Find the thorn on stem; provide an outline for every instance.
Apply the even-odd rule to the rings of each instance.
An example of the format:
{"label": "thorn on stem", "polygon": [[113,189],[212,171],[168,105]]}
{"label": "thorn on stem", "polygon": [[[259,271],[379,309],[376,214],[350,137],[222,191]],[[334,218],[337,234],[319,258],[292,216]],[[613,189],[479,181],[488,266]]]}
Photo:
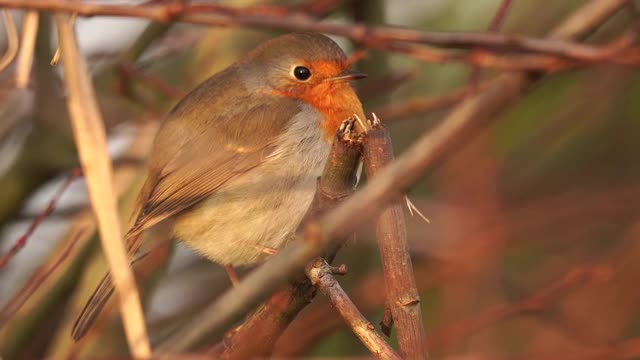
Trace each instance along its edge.
{"label": "thorn on stem", "polygon": [[418,215],[418,216],[428,223],[432,223],[431,222],[413,203],[406,194],[405,198],[408,209],[412,217],[413,215],[414,217],[414,210]]}
{"label": "thorn on stem", "polygon": [[382,126],[382,124],[380,119],[373,111],[372,114],[373,120],[371,121],[373,128]]}

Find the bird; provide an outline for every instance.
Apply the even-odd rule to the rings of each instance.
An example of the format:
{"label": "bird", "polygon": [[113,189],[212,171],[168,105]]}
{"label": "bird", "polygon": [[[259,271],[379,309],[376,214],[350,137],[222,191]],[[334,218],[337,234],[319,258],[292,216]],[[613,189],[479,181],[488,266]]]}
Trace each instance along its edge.
{"label": "bird", "polygon": [[[331,38],[319,33],[290,33],[263,42],[232,65],[210,77],[187,94],[162,120],[149,155],[146,179],[139,193],[133,212],[133,224],[123,238],[131,260],[139,254],[146,231],[162,223],[169,223],[172,238],[183,243],[209,260],[224,266],[236,266],[258,264],[270,256],[266,249],[279,250],[292,239],[315,193],[316,178],[320,176],[328,156],[335,133],[346,118],[364,118],[363,106],[350,81],[365,78],[366,74],[353,70],[343,50]],[[85,335],[114,291],[111,276],[107,273],[87,302],[73,326],[72,338],[77,341]]]}

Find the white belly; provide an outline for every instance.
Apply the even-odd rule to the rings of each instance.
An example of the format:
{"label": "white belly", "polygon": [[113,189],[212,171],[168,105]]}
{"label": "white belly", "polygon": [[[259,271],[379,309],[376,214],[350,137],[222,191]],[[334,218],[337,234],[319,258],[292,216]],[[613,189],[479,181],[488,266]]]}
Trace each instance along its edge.
{"label": "white belly", "polygon": [[174,232],[176,238],[203,255],[220,264],[244,265],[259,262],[266,258],[265,248],[280,249],[292,238],[314,195],[317,177],[320,176],[330,149],[330,144],[326,143],[319,128],[319,113],[309,109],[297,115],[304,121],[295,121],[278,142],[275,153],[260,166],[230,182],[212,196],[195,207],[176,218]]}

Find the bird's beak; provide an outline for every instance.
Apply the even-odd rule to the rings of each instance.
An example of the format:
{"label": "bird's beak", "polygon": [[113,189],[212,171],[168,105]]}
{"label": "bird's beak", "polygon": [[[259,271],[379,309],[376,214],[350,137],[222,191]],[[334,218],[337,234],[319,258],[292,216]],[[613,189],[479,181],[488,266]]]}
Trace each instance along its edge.
{"label": "bird's beak", "polygon": [[333,81],[337,81],[339,82],[344,81],[357,80],[362,79],[367,77],[369,76],[365,73],[352,70],[351,71],[350,69],[343,72],[337,76],[335,77],[330,78],[327,80]]}

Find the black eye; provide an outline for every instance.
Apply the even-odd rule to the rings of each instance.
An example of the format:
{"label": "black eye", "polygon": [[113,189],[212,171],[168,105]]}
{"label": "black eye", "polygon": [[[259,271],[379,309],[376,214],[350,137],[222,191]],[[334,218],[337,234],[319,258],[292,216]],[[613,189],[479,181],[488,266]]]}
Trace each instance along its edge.
{"label": "black eye", "polygon": [[309,69],[306,67],[302,66],[298,66],[294,68],[293,73],[296,79],[303,81],[307,80],[311,77],[311,73]]}

